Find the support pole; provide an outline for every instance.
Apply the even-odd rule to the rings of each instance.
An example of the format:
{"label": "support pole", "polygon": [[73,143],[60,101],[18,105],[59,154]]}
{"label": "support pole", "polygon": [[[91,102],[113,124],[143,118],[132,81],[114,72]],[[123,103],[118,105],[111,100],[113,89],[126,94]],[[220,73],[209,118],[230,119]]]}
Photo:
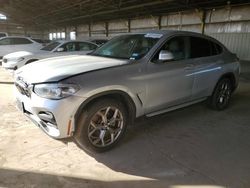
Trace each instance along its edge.
{"label": "support pole", "polygon": [[128,31],[130,34],[131,30],[131,21],[132,20],[128,19]]}
{"label": "support pole", "polygon": [[205,29],[206,15],[206,11],[202,10],[200,13],[201,23],[201,33],[204,34],[205,33]]}
{"label": "support pole", "polygon": [[91,23],[89,23],[88,26],[89,37],[91,37]]}
{"label": "support pole", "polygon": [[105,32],[107,38],[109,35],[109,26],[108,22],[105,22]]}
{"label": "support pole", "polygon": [[161,24],[162,16],[159,16],[158,19],[158,28],[160,31],[162,27]]}

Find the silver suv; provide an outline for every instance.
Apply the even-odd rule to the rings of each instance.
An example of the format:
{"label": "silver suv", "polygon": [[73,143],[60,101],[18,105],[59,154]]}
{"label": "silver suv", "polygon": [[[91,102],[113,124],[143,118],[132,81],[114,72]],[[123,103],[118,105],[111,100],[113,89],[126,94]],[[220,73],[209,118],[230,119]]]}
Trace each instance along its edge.
{"label": "silver suv", "polygon": [[213,109],[222,110],[228,106],[231,95],[238,85],[239,69],[239,62],[238,58],[217,41],[210,37],[195,33],[176,31],[153,31],[143,33],[122,35],[114,38],[89,55],[78,55],[52,58],[39,61],[24,67],[17,71],[15,77],[17,103],[22,112],[29,117],[43,130],[49,135],[55,138],[63,138],[73,136],[79,145],[86,150],[100,152],[109,149],[119,142],[123,136],[128,125],[132,124],[134,119],[140,116],[152,116],[206,100]]}

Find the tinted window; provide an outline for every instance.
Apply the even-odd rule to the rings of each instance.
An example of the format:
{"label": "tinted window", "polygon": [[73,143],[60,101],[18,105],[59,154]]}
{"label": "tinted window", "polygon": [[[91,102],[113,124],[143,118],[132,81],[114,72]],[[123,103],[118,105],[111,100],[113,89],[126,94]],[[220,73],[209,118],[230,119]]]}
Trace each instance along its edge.
{"label": "tinted window", "polygon": [[0,41],[0,45],[10,45],[11,43],[11,42],[10,38],[5,38],[1,40]]}
{"label": "tinted window", "polygon": [[108,41],[109,40],[102,39],[104,40],[98,39],[100,40],[96,39],[98,40],[94,40],[90,41],[98,45],[102,45]]}
{"label": "tinted window", "polygon": [[157,61],[159,58],[159,54],[161,50],[165,50],[171,52],[173,54],[174,58],[174,60],[181,60],[186,59],[187,55],[186,46],[186,37],[174,37],[166,42],[163,46],[156,54],[153,59],[153,62]]}
{"label": "tinted window", "polygon": [[75,51],[77,50],[76,45],[76,43],[74,42],[70,42],[68,43],[67,43],[61,46],[64,50],[62,51],[66,52]]}
{"label": "tinted window", "polygon": [[29,44],[33,43],[29,40],[25,38],[12,38],[13,42],[12,43],[13,45],[18,44]]}
{"label": "tinted window", "polygon": [[223,50],[221,46],[215,43],[210,41],[211,47],[211,55],[217,55],[221,53],[222,53]]}
{"label": "tinted window", "polygon": [[41,39],[36,39],[32,38],[32,40],[34,40],[36,42],[41,43],[39,44],[46,43]]}
{"label": "tinted window", "polygon": [[190,43],[191,49],[190,54],[190,58],[196,58],[209,56],[211,55],[210,52],[210,42],[207,40],[202,38],[194,37],[190,37]]}
{"label": "tinted window", "polygon": [[53,42],[49,44],[41,49],[41,50],[50,51],[54,50],[56,47],[60,45],[60,43],[58,42]]}
{"label": "tinted window", "polygon": [[79,51],[88,51],[93,50],[97,48],[97,46],[93,44],[82,42],[80,42],[78,43],[79,47]]}
{"label": "tinted window", "polygon": [[6,35],[5,33],[0,33],[0,38],[3,37],[7,36]]}
{"label": "tinted window", "polygon": [[194,37],[190,37],[191,48],[190,57],[191,58],[207,57],[210,56],[217,55],[222,52],[222,48],[217,44],[213,42],[202,38]]}

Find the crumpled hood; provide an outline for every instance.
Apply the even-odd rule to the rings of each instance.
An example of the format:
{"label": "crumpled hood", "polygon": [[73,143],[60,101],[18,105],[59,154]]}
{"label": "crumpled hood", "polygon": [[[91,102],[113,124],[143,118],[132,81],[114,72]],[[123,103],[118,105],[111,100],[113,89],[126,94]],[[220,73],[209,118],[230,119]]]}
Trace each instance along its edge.
{"label": "crumpled hood", "polygon": [[27,65],[19,69],[15,73],[15,77],[22,77],[23,81],[24,81],[30,84],[40,83],[47,82],[55,82],[68,77],[78,74],[95,70],[127,64],[129,62],[125,60],[120,60],[109,58],[100,57],[87,55],[71,55],[67,56],[63,56],[45,59]]}

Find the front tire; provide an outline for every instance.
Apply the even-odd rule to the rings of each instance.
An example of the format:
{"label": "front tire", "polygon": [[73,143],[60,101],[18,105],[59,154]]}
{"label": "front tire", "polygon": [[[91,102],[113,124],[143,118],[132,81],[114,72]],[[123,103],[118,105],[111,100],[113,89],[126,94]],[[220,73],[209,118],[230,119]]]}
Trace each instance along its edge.
{"label": "front tire", "polygon": [[212,109],[219,110],[223,110],[227,108],[229,104],[231,97],[233,89],[231,80],[228,78],[222,78],[217,84],[212,95],[208,100],[209,104]]}
{"label": "front tire", "polygon": [[118,101],[111,99],[106,98],[93,103],[84,109],[80,115],[77,123],[77,127],[75,135],[75,139],[79,146],[85,150],[89,152],[103,152],[108,150],[115,146],[121,139],[123,137],[126,130],[128,119],[128,114],[122,103]]}

